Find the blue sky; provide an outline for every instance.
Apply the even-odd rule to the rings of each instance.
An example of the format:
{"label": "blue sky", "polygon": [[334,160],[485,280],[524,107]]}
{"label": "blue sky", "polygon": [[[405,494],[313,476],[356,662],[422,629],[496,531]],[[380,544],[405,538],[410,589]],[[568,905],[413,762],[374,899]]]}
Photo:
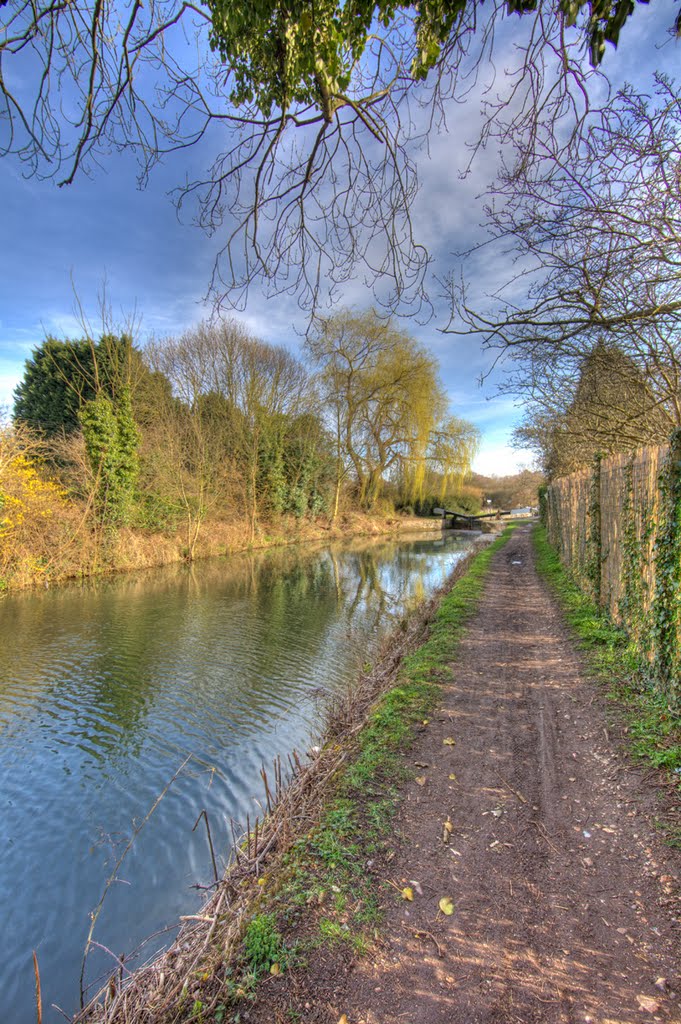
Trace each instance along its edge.
{"label": "blue sky", "polygon": [[[76,294],[96,333],[98,321],[98,298],[105,284],[114,320],[122,323],[135,313],[139,321],[138,338],[179,333],[211,312],[204,299],[219,238],[210,239],[197,228],[179,219],[167,193],[188,173],[201,171],[199,152],[184,151],[154,170],[147,188],[138,190],[135,160],[127,154],[113,154],[91,178],[79,177],[71,187],[58,189],[51,180],[23,179],[20,166],[7,158],[0,160],[0,185],[3,211],[0,229],[0,404],[8,404],[30,350],[49,333],[59,337],[83,335],[76,307]],[[437,354],[454,413],[472,420],[483,433],[483,447],[475,467],[482,472],[502,474],[531,463],[531,455],[509,448],[510,432],[521,414],[510,399],[495,397],[493,380],[480,389],[477,381],[491,361],[475,341],[443,335],[439,330],[447,321],[444,303],[425,328],[410,320],[404,324]],[[474,138],[478,111],[473,100],[467,108],[457,107],[456,124],[432,140],[430,159],[420,165],[424,185],[417,210],[417,222],[433,243],[438,273],[447,273],[449,252],[463,248],[483,217],[478,197],[486,182],[480,168],[464,182],[456,173],[465,158],[464,141]],[[673,71],[680,52],[674,41],[658,49],[675,17],[675,5],[667,0],[638,8],[617,52],[609,53],[604,68],[613,82],[632,81],[648,86],[653,69]],[[266,300],[253,290],[242,318],[263,339],[299,348],[304,319],[294,303],[284,298]],[[358,285],[346,291],[344,302],[362,307],[370,304],[371,296]],[[481,260],[477,268],[482,290],[496,269]]]}

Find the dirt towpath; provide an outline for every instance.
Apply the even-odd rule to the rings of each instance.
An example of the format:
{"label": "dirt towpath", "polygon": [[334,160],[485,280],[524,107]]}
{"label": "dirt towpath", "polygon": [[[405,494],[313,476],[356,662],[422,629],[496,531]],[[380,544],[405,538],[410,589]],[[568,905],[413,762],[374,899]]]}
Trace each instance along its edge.
{"label": "dirt towpath", "polygon": [[[560,614],[537,575],[529,527],[521,527],[493,559],[482,602],[462,644],[451,683],[443,688],[441,705],[408,754],[420,777],[407,785],[396,823],[397,855],[379,868],[383,878],[414,889],[413,904],[386,895],[386,913],[377,954],[363,959],[320,964],[290,1004],[294,1020],[338,1022],[344,1013],[349,1024],[558,1024],[634,1024],[652,1020],[681,1022],[680,933],[677,877],[679,853],[661,843],[650,821],[660,809],[660,793],[619,754],[594,683],[586,680]],[[441,896],[451,897],[455,912],[446,916],[437,907]]]}

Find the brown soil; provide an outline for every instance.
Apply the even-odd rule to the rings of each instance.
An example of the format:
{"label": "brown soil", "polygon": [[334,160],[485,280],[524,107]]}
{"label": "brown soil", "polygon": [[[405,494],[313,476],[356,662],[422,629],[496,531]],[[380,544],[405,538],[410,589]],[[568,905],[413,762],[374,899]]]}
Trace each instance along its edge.
{"label": "brown soil", "polygon": [[[355,958],[341,946],[326,952],[306,968],[268,979],[259,988],[259,1000],[240,1017],[250,1022],[339,1022],[345,1014],[349,1024],[564,1024],[637,1024],[644,1021],[681,1022],[679,854],[661,841],[652,823],[669,805],[670,794],[626,760],[600,694],[586,675],[560,615],[536,573],[528,527],[521,527],[494,558],[481,605],[462,644],[451,683],[443,688],[441,706],[408,754],[425,784],[408,783],[396,824],[396,856],[387,863],[367,866],[378,880],[413,886],[414,903],[402,901],[393,887],[384,886],[385,915],[378,944],[368,957]],[[437,907],[440,897],[451,896],[455,912],[447,917]],[[454,829],[444,842],[443,823],[449,818]]]}

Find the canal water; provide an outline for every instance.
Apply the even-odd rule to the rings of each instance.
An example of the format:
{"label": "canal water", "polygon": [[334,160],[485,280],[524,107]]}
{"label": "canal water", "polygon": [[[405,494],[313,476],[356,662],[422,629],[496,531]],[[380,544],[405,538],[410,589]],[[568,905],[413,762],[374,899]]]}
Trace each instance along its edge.
{"label": "canal water", "polygon": [[80,966],[91,918],[118,858],[158,797],[188,756],[190,760],[137,836],[105,898],[93,936],[98,945],[88,959],[86,976],[89,983],[115,966],[110,954],[132,953],[147,936],[157,933],[141,950],[143,960],[167,943],[179,915],[196,912],[202,895],[196,887],[210,883],[213,873],[204,823],[191,830],[205,807],[221,865],[226,861],[230,839],[229,821],[256,815],[262,790],[259,768],[278,754],[306,750],[319,732],[322,694],[342,690],[376,651],[380,637],[411,604],[433,592],[467,550],[470,540],[436,534],[409,541],[359,540],[335,547],[292,548],[131,575],[93,585],[6,597],[0,604],[0,1016],[4,1024],[34,1024],[35,1012],[32,950],[36,951],[41,975],[45,1024],[65,1019],[51,1004],[71,1015],[78,1007]]}

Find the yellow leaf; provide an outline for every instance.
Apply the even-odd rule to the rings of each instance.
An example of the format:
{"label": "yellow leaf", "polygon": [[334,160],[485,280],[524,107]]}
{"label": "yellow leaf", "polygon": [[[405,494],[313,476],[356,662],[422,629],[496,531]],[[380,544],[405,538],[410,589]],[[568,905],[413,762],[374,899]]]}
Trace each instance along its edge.
{"label": "yellow leaf", "polygon": [[280,965],[276,962],[271,965],[270,970],[270,974],[275,976],[279,974],[280,972]]}
{"label": "yellow leaf", "polygon": [[401,891],[402,898],[407,901],[412,902],[414,898],[413,891],[411,887],[404,887]]}
{"label": "yellow leaf", "polygon": [[452,901],[449,897],[442,897],[439,901],[439,908],[442,913],[448,916],[452,915],[454,912],[454,905]]}
{"label": "yellow leaf", "polygon": [[457,780],[456,779],[456,774],[452,773],[450,774],[449,775],[449,779],[453,781]]}
{"label": "yellow leaf", "polygon": [[339,1019],[338,1024],[349,1024],[348,1019],[346,1014],[344,1012]]}
{"label": "yellow leaf", "polygon": [[425,718],[427,719],[422,720],[422,724],[425,726],[429,724],[429,719]]}
{"label": "yellow leaf", "polygon": [[416,783],[420,786],[424,786],[426,782],[426,776],[420,776],[415,779]]}
{"label": "yellow leaf", "polygon": [[453,825],[449,817],[448,818],[443,825],[445,832],[449,833],[450,835],[453,831]]}
{"label": "yellow leaf", "polygon": [[443,740],[443,745],[453,746],[455,745],[455,741],[452,737],[448,737]]}

